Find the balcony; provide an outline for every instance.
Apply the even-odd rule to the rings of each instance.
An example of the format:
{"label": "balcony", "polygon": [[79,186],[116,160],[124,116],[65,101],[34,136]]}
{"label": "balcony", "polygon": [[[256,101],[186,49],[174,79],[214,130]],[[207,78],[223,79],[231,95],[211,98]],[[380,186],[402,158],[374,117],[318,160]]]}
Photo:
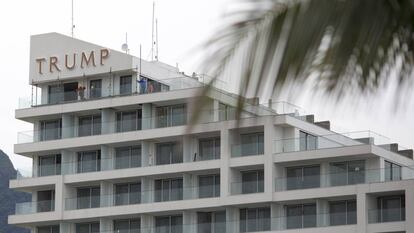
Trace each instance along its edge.
{"label": "balcony", "polygon": [[414,179],[414,170],[409,167],[405,167],[404,172],[404,176],[400,177],[400,179],[388,180],[384,177],[390,170],[386,168],[382,169],[377,169],[361,170],[350,172],[335,172],[322,174],[312,175],[306,175],[298,177],[281,177],[275,179],[276,192],[292,190],[329,187],[342,186],[360,184],[364,184],[384,182],[388,182],[392,181]]}
{"label": "balcony", "polygon": [[17,203],[16,205],[15,214],[18,215],[22,215],[38,213],[47,212],[51,212],[55,210],[55,200],[44,200],[46,201],[27,202],[21,203]]}
{"label": "balcony", "polygon": [[144,84],[138,84],[135,90],[132,89],[131,80],[129,85],[124,85],[120,86],[119,93],[115,93],[113,89],[96,86],[97,87],[91,87],[79,88],[77,83],[72,87],[65,88],[52,86],[53,92],[50,92],[50,87],[47,94],[44,99],[33,97],[35,98],[20,98],[18,108],[20,109],[43,106],[58,104],[70,103],[88,101],[107,98],[112,98],[122,96],[127,96],[142,95],[188,89],[201,87],[205,86],[204,82],[200,82],[195,79],[184,77],[178,77],[176,78],[166,79],[160,80],[150,79]]}
{"label": "balcony", "polygon": [[380,209],[374,209],[368,210],[368,223],[372,224],[375,223],[385,223],[390,222],[405,221],[405,208],[401,207],[401,208]]}
{"label": "balcony", "polygon": [[149,190],[143,190],[139,192],[122,193],[107,195],[67,198],[65,200],[65,210],[74,210],[96,208],[110,207],[134,205],[138,204],[153,203],[187,200],[192,200],[202,198],[214,198],[219,197],[219,192],[218,195],[213,194],[208,196],[201,194],[207,190],[212,190],[211,193],[215,193],[216,186],[213,185],[209,186],[203,186],[176,188],[170,188],[166,190],[155,189]]}

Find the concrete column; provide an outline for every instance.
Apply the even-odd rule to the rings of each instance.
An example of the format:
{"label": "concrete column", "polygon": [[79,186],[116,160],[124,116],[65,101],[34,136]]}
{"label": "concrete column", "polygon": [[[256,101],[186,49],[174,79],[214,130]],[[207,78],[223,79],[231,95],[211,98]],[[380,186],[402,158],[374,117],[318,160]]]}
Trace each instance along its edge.
{"label": "concrete column", "polygon": [[155,228],[155,220],[153,216],[146,214],[142,214],[140,218],[141,224],[141,232],[150,233],[154,233],[155,231],[154,226]]}
{"label": "concrete column", "polygon": [[183,211],[183,233],[190,233],[197,232],[197,225],[194,223],[197,223],[197,215],[196,211],[192,211],[186,210],[187,211]]}
{"label": "concrete column", "polygon": [[142,203],[150,203],[154,202],[154,180],[150,178],[146,177],[142,177],[144,178],[141,178],[141,199]]}
{"label": "concrete column", "polygon": [[239,231],[239,227],[240,213],[238,208],[232,207],[227,207],[226,210],[226,233],[238,233]]}
{"label": "concrete column", "polygon": [[142,104],[142,129],[148,129],[155,128],[153,124],[152,123],[152,104]]}
{"label": "concrete column", "polygon": [[[33,156],[32,161],[32,177],[38,177],[39,172],[40,170],[38,169],[40,169],[38,165],[39,165],[39,156]],[[24,175],[23,173],[22,175]]]}
{"label": "concrete column", "polygon": [[220,102],[217,100],[213,100],[213,121],[219,121],[220,115],[219,106]]}
{"label": "concrete column", "polygon": [[116,130],[116,117],[114,109],[108,109],[108,108],[102,110],[102,128],[101,130],[102,134],[107,134],[114,133]]}
{"label": "concrete column", "polygon": [[72,115],[66,114],[62,114],[62,138],[69,138],[74,137],[74,118]]}
{"label": "concrete column", "polygon": [[405,190],[405,209],[406,229],[406,233],[414,233],[414,221],[412,221],[414,218],[414,185],[409,185]]}
{"label": "concrete column", "polygon": [[368,218],[367,213],[368,204],[367,201],[367,197],[365,191],[360,189],[357,192],[357,233],[365,233],[367,229]]}
{"label": "concrete column", "polygon": [[194,185],[193,187],[194,181],[193,183],[194,178],[192,174],[184,173],[183,176],[183,199],[186,200],[193,199],[195,195],[195,191],[196,189]]}
{"label": "concrete column", "polygon": [[26,138],[26,136],[20,136],[23,138],[18,139],[20,143],[32,142],[36,142],[40,141],[41,137],[41,125],[40,121],[35,121],[33,124],[33,141],[30,140],[30,138]]}
{"label": "concrete column", "polygon": [[100,184],[100,196],[101,194],[100,202],[100,206],[103,207],[107,207],[112,206],[114,199],[113,200],[114,189],[113,184],[109,182],[105,181],[101,181]]}
{"label": "concrete column", "polygon": [[317,212],[316,210],[317,218],[317,227],[328,226],[329,224],[329,204],[327,200],[319,199],[316,202]]}
{"label": "concrete column", "polygon": [[61,219],[63,216],[63,212],[65,209],[65,204],[66,186],[63,182],[63,178],[64,177],[60,176],[57,178],[57,182],[55,185],[55,212]]}
{"label": "concrete column", "polygon": [[265,118],[264,129],[264,189],[265,193],[269,194],[270,199],[275,189],[274,175],[275,171],[275,166],[273,162],[273,147],[274,139],[276,134],[272,116]]}
{"label": "concrete column", "polygon": [[59,227],[59,232],[62,233],[74,233],[75,231],[75,227],[73,223],[65,222],[60,222]]}
{"label": "concrete column", "polygon": [[275,203],[271,203],[271,230],[282,230],[286,228],[285,219],[283,216],[285,215],[284,212],[284,208],[282,204]]}
{"label": "concrete column", "polygon": [[232,138],[230,134],[230,131],[226,128],[225,128],[220,131],[220,149],[221,159],[220,157],[221,162],[220,175],[221,173],[220,180],[220,186],[221,197],[227,197],[231,195],[231,183],[232,181],[230,177],[231,176],[231,172],[229,166],[230,161],[231,157],[231,146]]}
{"label": "concrete column", "polygon": [[79,117],[74,117],[73,122],[73,129],[74,129],[73,133],[75,137],[78,137],[79,135]]}
{"label": "concrete column", "polygon": [[64,150],[62,150],[61,153],[61,163],[62,161],[61,168],[61,174],[65,175],[68,174],[73,174],[77,172],[77,156],[75,152]]}
{"label": "concrete column", "polygon": [[150,142],[146,141],[142,141],[141,144],[141,163],[142,167],[145,167],[150,166]]}
{"label": "concrete column", "polygon": [[100,218],[100,232],[112,232],[113,230],[113,221],[111,219],[105,218]]}
{"label": "concrete column", "polygon": [[115,159],[114,148],[110,147],[106,145],[101,145],[101,169],[102,171],[109,170],[113,170],[115,166]]}
{"label": "concrete column", "polygon": [[193,162],[194,160],[194,154],[192,148],[192,137],[189,135],[185,135],[184,137],[183,135],[183,140],[182,144],[183,148],[183,161],[184,163]]}
{"label": "concrete column", "polygon": [[325,187],[329,186],[330,177],[329,171],[330,173],[330,166],[329,162],[322,162],[320,166],[320,187]]}
{"label": "concrete column", "polygon": [[278,191],[282,191],[286,190],[287,185],[286,182],[286,178],[285,167],[279,164],[275,164],[274,181],[275,189],[273,190]]}
{"label": "concrete column", "polygon": [[48,85],[42,85],[40,86],[41,92],[41,104],[48,104],[48,96],[49,94]]}

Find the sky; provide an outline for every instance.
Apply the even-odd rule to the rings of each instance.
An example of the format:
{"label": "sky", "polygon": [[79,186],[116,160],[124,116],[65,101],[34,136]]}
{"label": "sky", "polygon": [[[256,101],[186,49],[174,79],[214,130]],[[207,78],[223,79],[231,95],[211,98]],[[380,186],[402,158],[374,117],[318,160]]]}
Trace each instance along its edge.
{"label": "sky", "polygon": [[[71,0],[14,0],[12,1],[1,1],[0,6],[0,66],[3,82],[3,88],[0,92],[0,149],[9,155],[14,165],[21,170],[28,170],[31,166],[31,160],[13,153],[13,146],[17,141],[17,132],[31,130],[32,126],[14,118],[14,112],[18,105],[19,98],[23,97],[30,98],[31,90],[29,83],[29,51],[30,35],[52,32],[56,32],[69,35],[71,30]],[[222,17],[233,0],[156,0],[155,14],[158,22],[159,60],[174,66],[178,64],[179,69],[189,74],[199,69],[200,46],[222,23]],[[139,56],[139,46],[142,45],[142,56],[145,60],[150,58],[151,41],[152,0],[105,0],[74,0],[74,11],[75,37],[90,42],[118,50],[125,41],[126,33],[131,54]],[[317,120],[331,120],[334,129],[339,129],[344,132],[371,130],[388,137],[392,141],[400,142],[404,147],[414,147],[412,132],[414,132],[414,101],[409,101],[396,112],[393,107],[395,104],[389,91],[385,91],[373,101],[367,102],[362,99],[357,108],[353,108],[351,103],[343,103],[339,106],[325,104],[322,98],[304,98],[295,100],[294,104],[301,106],[308,113],[314,113]]]}

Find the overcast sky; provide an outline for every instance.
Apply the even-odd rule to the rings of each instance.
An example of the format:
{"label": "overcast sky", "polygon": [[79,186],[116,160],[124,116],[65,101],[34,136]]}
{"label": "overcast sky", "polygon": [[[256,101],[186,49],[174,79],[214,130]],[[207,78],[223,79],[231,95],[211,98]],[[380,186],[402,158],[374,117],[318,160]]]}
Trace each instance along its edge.
{"label": "overcast sky", "polygon": [[[32,160],[13,154],[13,145],[17,140],[17,132],[31,130],[31,125],[19,121],[14,119],[14,111],[17,107],[19,97],[30,97],[31,91],[28,81],[29,59],[29,43],[30,35],[51,32],[57,32],[70,35],[71,17],[71,7],[70,0],[15,0],[0,2],[0,64],[3,87],[0,93],[0,148],[10,156],[15,166],[22,169],[29,169]],[[195,56],[198,47],[214,30],[221,22],[220,18],[232,0],[156,0],[156,16],[158,20],[159,44],[159,57],[161,61],[175,66],[177,62],[181,70],[190,74],[198,69],[195,65],[199,57]],[[75,37],[87,41],[119,50],[125,39],[125,33],[128,32],[128,42],[132,55],[139,55],[139,44],[143,47],[142,54],[144,59],[149,58],[151,42],[151,32],[152,0],[106,0],[75,0]],[[345,131],[351,131],[372,130],[389,137],[405,146],[413,147],[414,113],[413,101],[407,102],[404,109],[394,114],[390,94],[383,94],[380,98],[368,104],[364,103],[355,111],[348,111],[349,107],[334,108],[321,103],[318,99],[311,101],[307,98],[295,102],[300,105],[309,113],[315,113],[318,120],[331,120],[332,125]]]}

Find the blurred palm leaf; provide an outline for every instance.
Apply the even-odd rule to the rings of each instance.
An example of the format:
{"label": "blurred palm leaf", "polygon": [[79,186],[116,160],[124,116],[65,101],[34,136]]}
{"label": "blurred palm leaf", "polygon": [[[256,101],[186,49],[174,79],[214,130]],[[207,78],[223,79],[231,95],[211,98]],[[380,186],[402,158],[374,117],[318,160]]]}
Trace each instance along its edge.
{"label": "blurred palm leaf", "polygon": [[[261,96],[266,93],[270,96],[276,97],[289,86],[295,88],[290,96],[300,96],[309,81],[316,85],[315,91],[322,92],[338,100],[345,95],[364,94],[376,92],[382,84],[390,80],[390,71],[396,71],[396,80],[401,91],[408,88],[413,76],[413,56],[414,0],[241,0],[234,4],[234,10],[223,19],[227,22],[207,43],[205,47],[208,54],[203,64],[205,71],[216,78],[225,77],[230,73],[238,77],[240,84],[237,91],[240,96]],[[240,97],[239,110],[244,102]]]}

